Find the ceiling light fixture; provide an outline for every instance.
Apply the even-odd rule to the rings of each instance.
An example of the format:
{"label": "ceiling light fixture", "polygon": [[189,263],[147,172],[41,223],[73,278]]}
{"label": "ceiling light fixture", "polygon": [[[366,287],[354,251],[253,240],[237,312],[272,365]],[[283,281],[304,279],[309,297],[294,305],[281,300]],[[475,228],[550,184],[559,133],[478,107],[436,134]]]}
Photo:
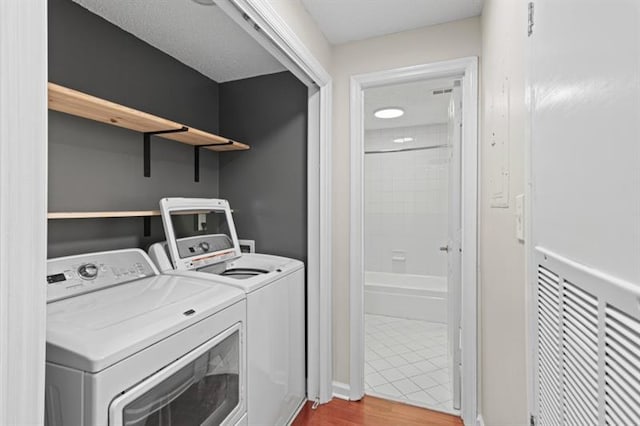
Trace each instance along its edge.
{"label": "ceiling light fixture", "polygon": [[212,0],[191,0],[201,5],[208,6],[214,6],[215,4],[216,3]]}
{"label": "ceiling light fixture", "polygon": [[404,109],[397,107],[387,107],[385,108],[379,109],[374,112],[374,116],[378,118],[385,119],[389,119],[401,117],[404,113]]}
{"label": "ceiling light fixture", "polygon": [[412,142],[414,139],[411,137],[403,137],[399,138],[393,139],[393,142],[396,143],[401,143]]}

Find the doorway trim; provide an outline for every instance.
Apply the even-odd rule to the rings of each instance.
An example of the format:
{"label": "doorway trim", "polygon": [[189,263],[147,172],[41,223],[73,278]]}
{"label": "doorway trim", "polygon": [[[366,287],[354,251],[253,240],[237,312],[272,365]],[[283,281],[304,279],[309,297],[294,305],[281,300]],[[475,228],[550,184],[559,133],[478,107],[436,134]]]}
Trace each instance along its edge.
{"label": "doorway trim", "polygon": [[0,1],[0,419],[0,424],[43,424],[44,418],[46,312],[46,287],[44,279],[46,275],[47,189],[47,2]]}
{"label": "doorway trim", "polygon": [[467,57],[458,59],[383,71],[352,76],[350,84],[350,139],[351,155],[350,192],[350,369],[349,400],[360,400],[364,394],[364,286],[363,178],[364,160],[363,91],[369,88],[446,77],[460,77],[462,81],[462,121],[463,125],[461,157],[462,179],[461,198],[462,210],[461,214],[462,232],[461,241],[462,253],[461,266],[462,319],[462,397],[461,416],[466,424],[474,424],[477,414],[477,271],[478,267],[477,256],[478,239],[477,235],[478,207],[478,57]]}
{"label": "doorway trim", "polygon": [[223,11],[308,87],[307,192],[307,260],[306,264],[307,278],[307,398],[324,404],[332,399],[332,297],[331,292],[332,280],[331,247],[332,243],[331,166],[331,132],[332,80],[329,74],[267,0],[226,0],[215,3]]}

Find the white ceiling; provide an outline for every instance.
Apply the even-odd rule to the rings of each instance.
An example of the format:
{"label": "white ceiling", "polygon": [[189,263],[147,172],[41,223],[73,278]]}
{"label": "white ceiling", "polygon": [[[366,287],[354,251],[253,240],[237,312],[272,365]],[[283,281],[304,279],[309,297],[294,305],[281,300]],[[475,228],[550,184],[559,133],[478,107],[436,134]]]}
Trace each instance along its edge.
{"label": "white ceiling", "polygon": [[[386,129],[444,123],[448,122],[448,111],[450,94],[433,95],[434,90],[453,87],[454,79],[448,78],[393,85],[367,89],[364,93],[364,130]],[[387,107],[400,107],[406,112],[402,117],[391,119],[381,119],[374,116],[374,111]]]}
{"label": "white ceiling", "polygon": [[312,16],[330,43],[337,44],[374,37],[481,15],[483,0],[301,0],[305,7]]}
{"label": "white ceiling", "polygon": [[217,82],[224,82],[284,71],[284,67],[242,29],[215,5],[201,5],[192,0],[146,0],[142,1],[124,0],[73,0],[77,3],[151,45],[166,53]]}

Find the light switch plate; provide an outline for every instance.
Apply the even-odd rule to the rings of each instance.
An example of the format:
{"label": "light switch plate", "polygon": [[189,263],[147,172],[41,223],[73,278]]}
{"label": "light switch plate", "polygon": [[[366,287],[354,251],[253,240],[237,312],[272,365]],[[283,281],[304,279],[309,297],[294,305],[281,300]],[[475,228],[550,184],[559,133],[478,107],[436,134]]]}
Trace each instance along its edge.
{"label": "light switch plate", "polygon": [[524,242],[524,194],[520,194],[516,196],[515,208],[516,206],[516,238],[520,241]]}

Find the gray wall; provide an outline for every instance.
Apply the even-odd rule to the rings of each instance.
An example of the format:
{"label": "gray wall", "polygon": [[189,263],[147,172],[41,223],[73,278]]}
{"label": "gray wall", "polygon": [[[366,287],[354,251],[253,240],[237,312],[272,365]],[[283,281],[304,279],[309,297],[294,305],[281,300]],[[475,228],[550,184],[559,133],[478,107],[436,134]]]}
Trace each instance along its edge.
{"label": "gray wall", "polygon": [[[208,131],[219,132],[218,111],[219,84],[68,0],[49,0],[49,80],[56,83]],[[218,154],[202,150],[200,183],[193,182],[193,148],[159,138],[152,138],[151,159],[151,178],[143,178],[142,134],[55,112],[49,112],[49,211],[132,210],[157,209],[159,198],[168,196],[216,197],[218,193]],[[146,247],[150,242],[164,238],[160,218],[152,218],[152,237],[144,238],[141,218],[123,218],[119,219],[49,220],[48,256],[53,257],[90,251],[129,247]]]}
{"label": "gray wall", "polygon": [[226,153],[220,157],[220,197],[228,199],[235,211],[234,218],[239,238],[256,239],[256,251],[295,258],[306,261],[307,251],[307,88],[289,72],[285,72],[220,84],[220,130],[223,135],[251,144],[251,151]]}

